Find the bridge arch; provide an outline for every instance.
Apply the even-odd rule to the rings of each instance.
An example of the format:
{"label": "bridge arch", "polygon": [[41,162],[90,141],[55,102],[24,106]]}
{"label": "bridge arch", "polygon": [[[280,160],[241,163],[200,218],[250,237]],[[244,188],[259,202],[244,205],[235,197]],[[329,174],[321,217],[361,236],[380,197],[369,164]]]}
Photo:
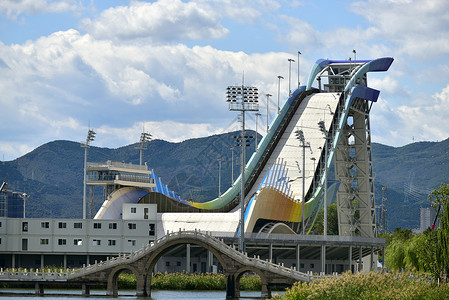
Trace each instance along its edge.
{"label": "bridge arch", "polygon": [[[116,267],[111,270],[108,275],[107,282],[107,294],[114,297],[118,296],[118,278],[121,273],[126,270],[130,271],[135,275],[136,279],[136,291],[144,291],[145,287],[145,274],[143,273],[134,266],[130,264],[124,264]],[[144,294],[141,296],[145,296]]]}
{"label": "bridge arch", "polygon": [[147,258],[145,265],[145,269],[150,273],[151,273],[159,259],[169,250],[176,246],[180,245],[193,244],[200,246],[212,252],[212,253],[218,260],[222,266],[225,271],[228,267],[228,264],[225,258],[223,253],[218,249],[198,238],[193,237],[182,237],[178,239],[169,241],[165,243],[162,247],[160,247],[151,253]]}
{"label": "bridge arch", "polygon": [[235,283],[235,287],[236,293],[235,297],[240,297],[240,280],[245,273],[247,272],[251,272],[255,273],[260,276],[261,282],[261,297],[266,297],[271,298],[271,292],[269,289],[268,285],[268,281],[264,273],[259,269],[249,266],[244,266],[240,268],[234,273]]}

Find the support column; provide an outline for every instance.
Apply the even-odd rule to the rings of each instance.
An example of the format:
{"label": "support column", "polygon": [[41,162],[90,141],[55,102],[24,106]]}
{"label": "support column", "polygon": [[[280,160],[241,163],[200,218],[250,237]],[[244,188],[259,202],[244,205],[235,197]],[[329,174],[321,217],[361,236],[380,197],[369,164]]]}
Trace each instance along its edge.
{"label": "support column", "polygon": [[67,269],[67,256],[68,255],[64,254],[63,259],[63,268]]}
{"label": "support column", "polygon": [[136,296],[139,297],[145,297],[147,296],[147,292],[145,289],[145,276],[143,275],[139,275],[137,279],[136,277]]}
{"label": "support column", "polygon": [[269,286],[267,285],[269,284],[262,284],[261,289],[261,298],[264,299],[270,299],[272,298],[271,294],[271,290]]}
{"label": "support column", "polygon": [[190,265],[191,263],[191,257],[190,244],[186,244],[186,273],[190,273],[191,271]]}
{"label": "support column", "polygon": [[321,247],[321,272],[327,273],[326,272],[326,268],[325,270],[326,262],[326,246],[323,244]]}
{"label": "support column", "polygon": [[15,268],[15,263],[16,257],[14,253],[13,252],[11,260],[11,264],[12,268]]}
{"label": "support column", "polygon": [[371,247],[370,256],[370,271],[374,271],[374,251],[373,247]]}
{"label": "support column", "polygon": [[213,256],[211,252],[212,251],[207,250],[207,262],[206,266],[207,268],[207,272],[210,273],[212,272],[212,264],[213,264],[212,262]]}
{"label": "support column", "polygon": [[273,263],[273,259],[272,261],[273,257],[272,253],[273,251],[273,246],[271,242],[269,245],[269,261]]}
{"label": "support column", "polygon": [[359,258],[358,267],[358,271],[361,272],[362,270],[362,248],[360,245],[359,250]]}
{"label": "support column", "polygon": [[226,277],[226,298],[232,298],[230,299],[238,298],[240,295],[239,291],[237,291],[236,287],[235,276],[233,275],[228,274]]}
{"label": "support column", "polygon": [[35,295],[38,296],[43,296],[44,294],[44,287],[42,283],[36,282],[35,285]]}
{"label": "support column", "polygon": [[383,247],[382,250],[382,270],[384,270],[385,266],[385,247]]}
{"label": "support column", "polygon": [[298,272],[300,269],[300,248],[299,243],[296,247],[296,268]]}
{"label": "support column", "polygon": [[352,274],[352,246],[353,245],[349,246],[349,253],[348,257],[349,263],[349,270]]}
{"label": "support column", "polygon": [[90,285],[85,283],[83,283],[82,286],[82,295],[83,297],[87,297],[90,296]]}
{"label": "support column", "polygon": [[41,264],[41,269],[43,270],[45,266],[44,259],[44,254],[41,254],[40,258]]}

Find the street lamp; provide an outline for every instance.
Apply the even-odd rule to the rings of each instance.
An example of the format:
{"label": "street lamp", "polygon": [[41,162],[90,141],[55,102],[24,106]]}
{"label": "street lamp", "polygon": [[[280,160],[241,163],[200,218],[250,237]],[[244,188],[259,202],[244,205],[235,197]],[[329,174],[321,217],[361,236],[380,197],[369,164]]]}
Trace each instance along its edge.
{"label": "street lamp", "polygon": [[266,108],[267,108],[267,133],[268,135],[269,129],[269,97],[273,96],[272,95],[268,93],[266,94],[267,100],[267,104]]}
{"label": "street lamp", "polygon": [[96,133],[91,129],[89,129],[88,132],[85,143],[80,145],[85,149],[84,160],[84,177],[83,184],[84,182],[83,189],[83,219],[86,219],[86,191],[87,171],[87,150],[89,147],[89,143],[93,141],[95,137]]}
{"label": "street lamp", "polygon": [[323,232],[324,230],[324,236],[327,236],[327,185],[328,169],[327,165],[328,155],[328,145],[329,133],[326,128],[325,126],[325,122],[323,121],[319,121],[318,124],[320,131],[324,134],[325,142],[325,161],[324,168],[325,166],[324,173],[325,178],[324,189],[324,214],[323,223],[324,227]]}
{"label": "street lamp", "polygon": [[146,146],[148,142],[152,139],[152,135],[151,134],[146,132],[142,132],[139,143],[141,144],[137,147],[134,149],[140,150],[140,165],[142,165],[143,157],[143,150],[147,150]]}
{"label": "street lamp", "polygon": [[277,112],[279,115],[280,111],[280,83],[281,79],[285,79],[283,78],[285,77],[278,75],[278,103],[277,107],[278,106]]}
{"label": "street lamp", "polygon": [[256,129],[255,142],[255,150],[257,153],[258,149],[258,117],[262,115],[258,112],[255,114],[256,118],[256,127],[255,125]]}
{"label": "street lamp", "polygon": [[298,68],[298,90],[300,86],[300,67],[299,69],[300,65],[299,67],[300,63],[300,55],[302,54],[299,50],[298,53],[298,62],[297,60]]}
{"label": "street lamp", "polygon": [[288,59],[289,63],[289,96],[291,96],[291,63],[296,61],[290,58]]}
{"label": "street lamp", "polygon": [[354,54],[354,64],[356,61],[356,51],[354,48],[352,51]]}
{"label": "street lamp", "polygon": [[304,213],[305,207],[305,157],[305,148],[308,147],[310,148],[310,143],[306,143],[305,140],[303,130],[296,130],[295,133],[296,137],[301,143],[300,147],[304,148],[303,149],[303,154],[302,181],[302,234],[305,235],[305,224],[304,220],[305,212]]}
{"label": "street lamp", "polygon": [[256,87],[244,86],[243,81],[241,86],[227,86],[227,101],[229,104],[229,111],[240,111],[241,113],[242,126],[240,143],[241,149],[241,186],[240,197],[241,195],[240,204],[241,213],[240,220],[240,239],[239,250],[243,253],[245,252],[244,231],[244,213],[245,205],[244,201],[245,195],[245,150],[247,143],[247,137],[245,134],[245,111],[259,111],[258,94],[258,90]]}

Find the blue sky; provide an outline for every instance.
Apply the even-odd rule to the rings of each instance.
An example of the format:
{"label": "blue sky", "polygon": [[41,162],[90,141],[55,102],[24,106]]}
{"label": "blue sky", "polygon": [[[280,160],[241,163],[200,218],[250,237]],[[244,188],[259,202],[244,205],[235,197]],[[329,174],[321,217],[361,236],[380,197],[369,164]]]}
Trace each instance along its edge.
{"label": "blue sky", "polygon": [[[58,140],[84,141],[89,125],[98,133],[93,145],[114,148],[137,142],[143,129],[159,139],[178,141],[215,134],[237,129],[236,113],[228,111],[225,96],[226,86],[240,83],[244,71],[246,84],[258,86],[261,94],[277,94],[278,74],[286,78],[281,84],[281,99],[286,99],[288,86],[288,57],[297,60],[297,50],[301,51],[300,64],[300,82],[305,83],[312,64],[319,58],[348,59],[356,48],[358,59],[372,59],[385,56],[395,57],[395,61],[388,72],[368,76],[369,85],[381,91],[380,100],[373,107],[371,114],[372,141],[394,146],[401,146],[416,141],[436,141],[448,138],[449,126],[449,2],[442,0],[395,0],[341,1],[203,0],[184,1],[176,0],[141,1],[47,0],[2,0],[0,4],[0,126],[0,160],[12,160],[49,141]],[[274,117],[277,99],[273,97],[268,117]],[[297,63],[292,66],[292,86],[297,82]],[[266,103],[261,101],[262,118],[266,118]],[[250,117],[249,127],[254,129],[254,118]]]}

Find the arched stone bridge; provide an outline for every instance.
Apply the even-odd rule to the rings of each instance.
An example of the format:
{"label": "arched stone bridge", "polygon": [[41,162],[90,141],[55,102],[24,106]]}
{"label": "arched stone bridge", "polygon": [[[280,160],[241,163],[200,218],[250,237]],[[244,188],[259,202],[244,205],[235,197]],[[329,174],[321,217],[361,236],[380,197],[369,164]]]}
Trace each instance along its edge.
{"label": "arched stone bridge", "polygon": [[118,296],[117,279],[119,274],[124,270],[128,270],[135,274],[137,281],[136,296],[151,296],[151,288],[152,270],[161,256],[173,247],[182,244],[195,244],[203,247],[212,252],[222,265],[226,280],[226,298],[238,298],[240,294],[239,280],[242,275],[249,270],[260,275],[262,286],[261,296],[265,298],[271,297],[271,287],[281,285],[288,286],[297,281],[303,281],[310,282],[311,275],[255,258],[250,258],[231,247],[213,236],[196,231],[181,231],[170,233],[137,251],[125,256],[121,256],[76,270],[68,276],[67,281],[82,282],[88,287],[89,283],[96,284],[100,282],[107,283],[107,295],[112,296]]}

